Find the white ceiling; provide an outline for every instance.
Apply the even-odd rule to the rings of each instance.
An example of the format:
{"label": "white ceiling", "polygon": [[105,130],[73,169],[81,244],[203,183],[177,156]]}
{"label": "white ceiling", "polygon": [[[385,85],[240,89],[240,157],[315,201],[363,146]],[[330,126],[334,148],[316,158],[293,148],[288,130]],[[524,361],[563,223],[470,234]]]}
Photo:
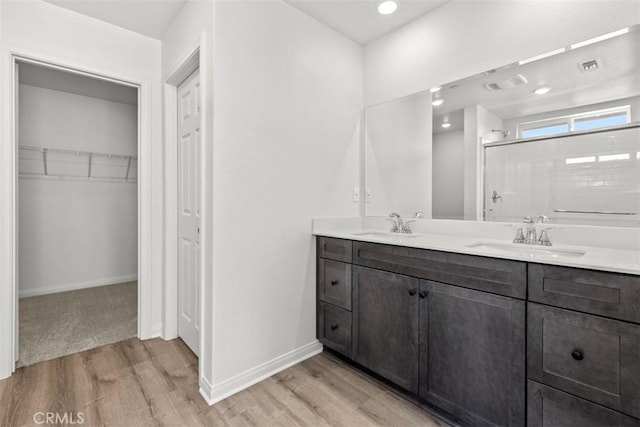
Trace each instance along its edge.
{"label": "white ceiling", "polygon": [[394,13],[389,15],[380,15],[376,9],[381,0],[283,0],[287,3],[328,26],[359,44],[364,45],[383,35],[392,31],[432,11],[451,0],[396,0],[398,7]]}
{"label": "white ceiling", "polygon": [[[283,0],[287,3],[358,43],[363,45],[416,19],[438,8],[451,0],[397,0],[398,8],[392,15],[380,15],[376,9],[381,0]],[[115,25],[160,40],[169,25],[188,0],[43,0],[47,2]]]}
{"label": "white ceiling", "polygon": [[104,21],[129,30],[160,40],[169,25],[185,4],[187,0],[43,0],[50,3]]}

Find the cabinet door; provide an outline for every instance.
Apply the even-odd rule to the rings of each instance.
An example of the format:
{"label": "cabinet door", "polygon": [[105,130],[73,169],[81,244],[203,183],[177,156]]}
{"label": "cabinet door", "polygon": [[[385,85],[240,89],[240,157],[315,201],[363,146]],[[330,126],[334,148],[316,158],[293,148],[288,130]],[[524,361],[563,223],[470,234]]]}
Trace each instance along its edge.
{"label": "cabinet door", "polygon": [[354,266],[352,283],[353,289],[353,338],[352,357],[357,362],[405,389],[414,393],[418,392],[418,294],[419,280],[410,277],[362,267]]}
{"label": "cabinet door", "polygon": [[640,325],[633,324],[586,314],[536,304],[528,302],[528,372],[529,378],[630,415],[640,418]]}
{"label": "cabinet door", "polygon": [[420,285],[420,376],[419,393],[420,397],[456,416],[470,425],[497,425],[508,426],[525,425],[525,302],[514,299],[430,281],[421,280]]}
{"label": "cabinet door", "polygon": [[533,427],[599,427],[606,426],[629,427],[640,427],[640,421],[604,407],[552,388],[532,381],[528,381],[528,426]]}

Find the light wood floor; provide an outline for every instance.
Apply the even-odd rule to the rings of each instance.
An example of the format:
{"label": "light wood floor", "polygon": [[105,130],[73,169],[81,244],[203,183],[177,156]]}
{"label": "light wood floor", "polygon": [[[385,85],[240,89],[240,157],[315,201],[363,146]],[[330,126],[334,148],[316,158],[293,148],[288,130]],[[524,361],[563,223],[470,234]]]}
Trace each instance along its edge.
{"label": "light wood floor", "polygon": [[445,425],[420,408],[378,384],[348,365],[326,354],[315,356],[211,407],[206,404],[198,392],[197,359],[182,341],[146,340],[132,339],[19,369],[11,378],[0,381],[0,426],[5,427],[36,424],[44,416],[36,413],[52,412],[79,420],[79,411],[86,426],[174,425],[179,426],[296,426],[300,425],[363,426],[438,426]]}

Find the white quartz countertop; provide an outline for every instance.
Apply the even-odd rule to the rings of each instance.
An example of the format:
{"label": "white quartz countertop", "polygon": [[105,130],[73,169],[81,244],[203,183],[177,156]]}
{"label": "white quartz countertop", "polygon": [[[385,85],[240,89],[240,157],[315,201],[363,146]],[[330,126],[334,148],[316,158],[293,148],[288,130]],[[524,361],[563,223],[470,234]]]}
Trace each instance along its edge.
{"label": "white quartz countertop", "polygon": [[640,251],[635,248],[611,248],[580,245],[555,244],[551,247],[517,244],[512,244],[509,239],[487,237],[482,235],[465,236],[458,233],[444,233],[418,230],[411,235],[393,234],[384,229],[367,227],[354,221],[350,224],[344,222],[333,228],[330,223],[323,223],[318,226],[314,219],[313,234],[320,236],[433,250],[538,263],[640,275]]}

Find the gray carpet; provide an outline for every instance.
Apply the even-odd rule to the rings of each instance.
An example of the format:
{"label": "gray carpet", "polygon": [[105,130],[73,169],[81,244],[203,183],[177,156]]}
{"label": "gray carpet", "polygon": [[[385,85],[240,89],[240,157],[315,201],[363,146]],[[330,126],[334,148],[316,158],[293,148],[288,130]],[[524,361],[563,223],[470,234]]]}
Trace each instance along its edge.
{"label": "gray carpet", "polygon": [[104,345],[125,340],[137,336],[137,281],[125,283],[24,298],[19,300],[19,359],[17,367],[26,366]]}

